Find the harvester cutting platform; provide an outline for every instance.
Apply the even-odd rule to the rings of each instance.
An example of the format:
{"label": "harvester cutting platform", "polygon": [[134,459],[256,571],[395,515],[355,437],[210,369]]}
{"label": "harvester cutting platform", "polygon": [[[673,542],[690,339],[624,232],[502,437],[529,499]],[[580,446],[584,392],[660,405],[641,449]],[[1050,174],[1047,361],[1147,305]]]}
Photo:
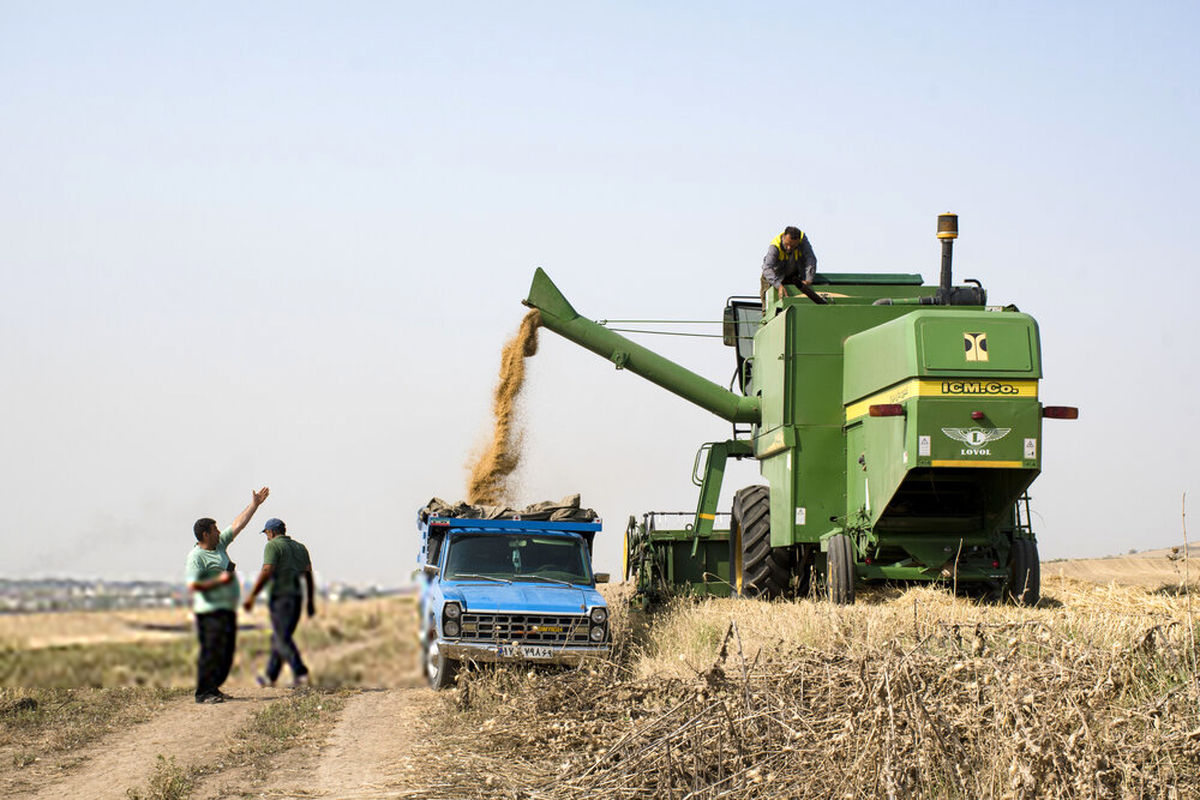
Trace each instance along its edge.
{"label": "harvester cutting platform", "polygon": [[[724,311],[723,340],[736,351],[733,392],[579,315],[542,270],[536,271],[526,305],[539,310],[543,326],[733,423],[732,439],[702,445],[697,457],[699,501],[691,524],[673,529],[662,527],[664,515],[652,513],[631,522],[626,535],[626,578],[635,577],[641,597],[670,592],[774,596],[808,592],[814,578],[823,583],[834,603],[852,603],[858,581],[920,580],[989,587],[1025,605],[1039,601],[1040,573],[1036,539],[1029,523],[1028,488],[1041,470],[1043,418],[1076,418],[1077,409],[1039,403],[1040,345],[1036,320],[1011,306],[989,306],[982,285],[953,286],[951,262],[958,217],[946,213],[937,220],[942,252],[939,284],[926,286],[917,274],[822,274],[798,296],[730,299]],[[755,458],[769,486],[752,485],[735,492],[728,529],[717,528],[717,505],[727,459]]]}

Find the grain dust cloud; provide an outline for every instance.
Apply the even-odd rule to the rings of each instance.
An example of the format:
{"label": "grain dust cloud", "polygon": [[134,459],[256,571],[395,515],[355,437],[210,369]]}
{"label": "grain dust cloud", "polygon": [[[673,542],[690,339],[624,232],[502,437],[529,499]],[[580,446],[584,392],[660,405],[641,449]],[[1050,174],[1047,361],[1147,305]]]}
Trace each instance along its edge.
{"label": "grain dust cloud", "polygon": [[506,344],[502,352],[499,379],[493,398],[493,431],[490,443],[471,467],[467,491],[468,502],[474,505],[499,505],[509,500],[508,478],[519,465],[521,458],[521,433],[517,424],[515,406],[525,379],[525,359],[537,354],[537,330],[540,325],[540,316],[538,310],[531,310],[522,320],[519,330]]}

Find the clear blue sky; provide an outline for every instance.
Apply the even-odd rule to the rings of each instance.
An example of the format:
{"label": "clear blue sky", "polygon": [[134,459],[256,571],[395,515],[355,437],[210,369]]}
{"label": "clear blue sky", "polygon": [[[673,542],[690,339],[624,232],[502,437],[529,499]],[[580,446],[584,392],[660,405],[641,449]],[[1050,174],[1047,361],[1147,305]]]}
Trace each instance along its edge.
{"label": "clear blue sky", "polygon": [[[1046,424],[1043,475],[1033,487],[1043,557],[1099,555],[1178,542],[1182,492],[1200,509],[1195,435],[1183,409],[1200,394],[1195,361],[1200,161],[1200,7],[1190,3],[610,3],[255,3],[0,3],[0,415],[1,576],[179,577],[197,516],[229,521],[262,483],[273,490],[257,521],[279,515],[313,551],[321,577],[392,584],[408,579],[415,553],[414,511],[432,496],[461,497],[470,453],[489,433],[488,406],[502,342],[516,328],[533,268],[542,266],[589,317],[717,318],[726,295],[754,293],[764,246],[787,223],[805,228],[826,271],[915,271],[937,280],[936,214],[960,213],[955,275],[982,279],[994,302],[1019,304],[1042,324],[1045,402],[1080,406],[1081,420]],[[607,519],[598,560],[616,573],[625,517],[645,510],[694,508],[689,472],[698,443],[728,437],[727,424],[547,333],[527,386],[525,500],[579,493]],[[715,341],[656,339],[647,343],[723,384],[732,372],[731,352]],[[253,532],[230,551],[238,562],[258,564],[261,536]],[[748,465],[728,481],[737,486],[758,479]]]}

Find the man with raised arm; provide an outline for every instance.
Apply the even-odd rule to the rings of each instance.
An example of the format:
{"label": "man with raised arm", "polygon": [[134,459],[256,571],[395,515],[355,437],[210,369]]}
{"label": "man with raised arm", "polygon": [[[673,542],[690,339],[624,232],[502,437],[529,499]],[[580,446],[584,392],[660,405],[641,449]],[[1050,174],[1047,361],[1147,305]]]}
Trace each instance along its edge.
{"label": "man with raised arm", "polygon": [[230,526],[221,531],[213,518],[200,518],[194,524],[194,533],[197,543],[187,557],[185,573],[187,585],[191,593],[199,643],[195,699],[197,703],[221,703],[228,697],[220,689],[231,669],[235,650],[237,625],[236,614],[240,591],[235,574],[235,566],[228,557],[227,548],[250,521],[256,511],[270,494],[266,486],[252,493],[252,500]]}

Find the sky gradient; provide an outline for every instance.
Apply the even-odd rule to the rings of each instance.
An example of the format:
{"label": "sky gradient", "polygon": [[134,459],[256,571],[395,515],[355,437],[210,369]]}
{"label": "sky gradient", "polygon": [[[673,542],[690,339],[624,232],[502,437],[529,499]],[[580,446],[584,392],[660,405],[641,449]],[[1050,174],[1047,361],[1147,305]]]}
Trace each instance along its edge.
{"label": "sky gradient", "polygon": [[[0,376],[0,507],[5,511],[3,577],[180,578],[197,516],[229,522],[262,484],[273,493],[230,555],[257,566],[265,518],[278,515],[309,548],[321,579],[394,584],[408,580],[416,554],[415,511],[431,497],[462,498],[470,455],[489,435],[488,409],[502,343],[517,327],[534,267],[543,266],[581,313],[592,318],[718,319],[727,295],[755,293],[765,245],[788,223],[808,231],[824,271],[918,272],[937,281],[936,214],[960,214],[955,277],[982,279],[993,303],[1015,303],[1041,324],[1045,403],[1080,406],[1079,421],[1045,423],[1043,474],[1032,488],[1042,558],[1102,555],[1178,543],[1182,493],[1200,503],[1195,432],[1163,412],[1200,395],[1194,356],[1200,123],[1199,7],[1188,3],[827,4],[724,3],[310,4],[0,3]],[[617,572],[627,515],[695,508],[689,469],[699,443],[728,438],[728,424],[544,331],[541,351],[528,368],[523,503],[578,492],[606,518],[597,566]],[[645,343],[722,384],[733,372],[732,353],[714,340],[655,337]],[[759,479],[752,463],[728,475],[725,493]]]}

